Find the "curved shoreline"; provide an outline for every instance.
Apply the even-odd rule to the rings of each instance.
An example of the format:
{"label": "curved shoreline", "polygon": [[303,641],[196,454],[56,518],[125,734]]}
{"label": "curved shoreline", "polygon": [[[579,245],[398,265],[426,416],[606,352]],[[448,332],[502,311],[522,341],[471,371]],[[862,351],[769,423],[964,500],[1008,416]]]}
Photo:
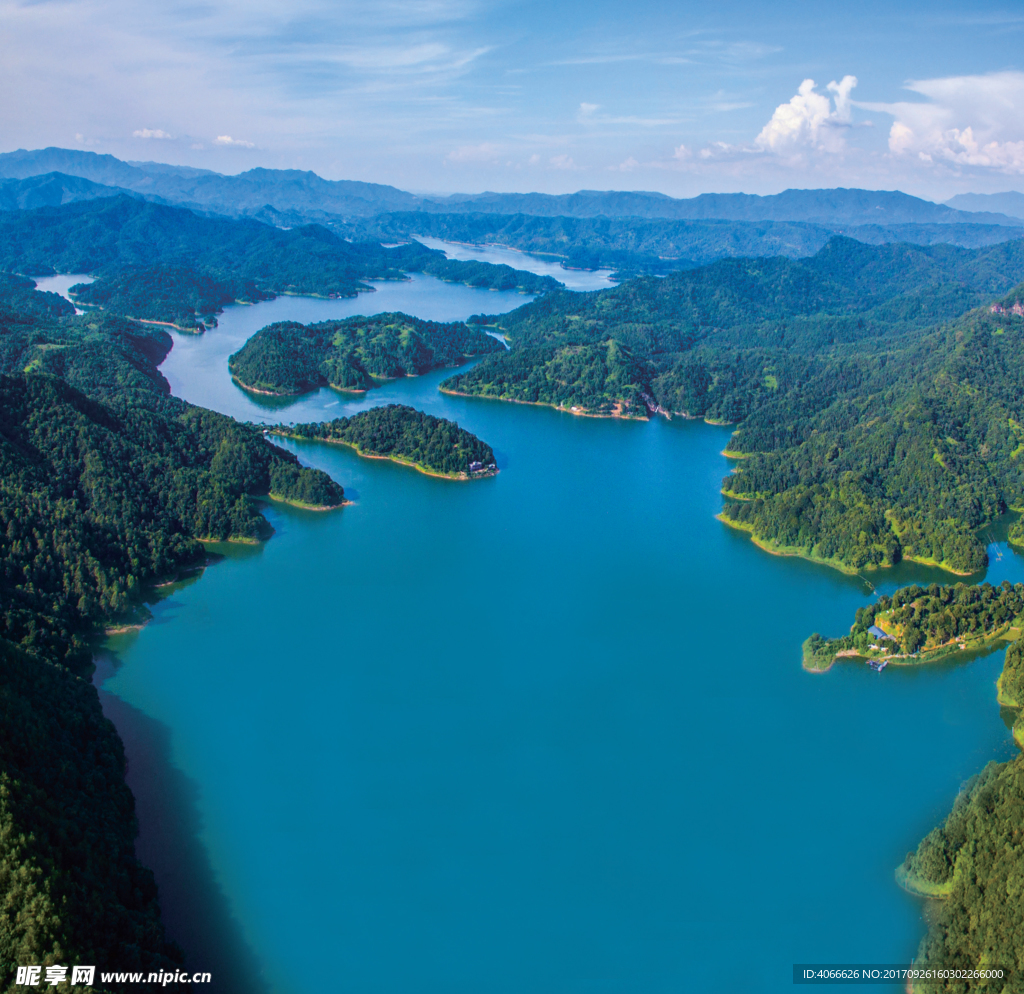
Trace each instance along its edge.
{"label": "curved shoreline", "polygon": [[446,473],[432,469],[422,464],[401,456],[366,452],[360,449],[357,444],[340,439],[317,436],[301,436],[278,430],[268,430],[269,434],[301,441],[313,441],[322,443],[339,445],[352,449],[362,458],[390,461],[416,470],[425,475],[437,478],[461,482],[496,476],[500,470],[484,470],[471,474],[462,472],[456,473]]}
{"label": "curved shoreline", "polygon": [[546,402],[534,402],[491,395],[469,393],[439,386],[439,392],[446,395],[488,400],[531,406],[541,406],[580,417],[584,417],[639,421],[650,421],[650,412],[642,416],[617,413],[597,413],[577,408],[569,408]]}
{"label": "curved shoreline", "polygon": [[298,499],[285,497],[271,493],[268,493],[265,498],[277,503],[285,504],[305,510],[321,512],[339,509],[353,503],[348,500],[343,500],[341,503],[332,505],[316,505],[305,502]]}
{"label": "curved shoreline", "polygon": [[[828,566],[848,575],[861,575],[861,571],[872,571],[890,569],[896,564],[889,565],[869,564],[856,568],[837,560],[823,557],[810,553],[799,547],[778,545],[770,540],[760,538],[756,533],[753,526],[726,517],[723,511],[715,515],[716,519],[731,528],[748,534],[751,540],[757,547],[770,554],[785,557],[794,557]],[[931,559],[905,554],[901,558],[900,562],[911,562],[919,565],[935,567],[958,577],[968,577],[976,574],[957,571],[948,566]],[[745,502],[756,499],[739,497],[734,499]],[[730,496],[723,491],[723,495]]]}

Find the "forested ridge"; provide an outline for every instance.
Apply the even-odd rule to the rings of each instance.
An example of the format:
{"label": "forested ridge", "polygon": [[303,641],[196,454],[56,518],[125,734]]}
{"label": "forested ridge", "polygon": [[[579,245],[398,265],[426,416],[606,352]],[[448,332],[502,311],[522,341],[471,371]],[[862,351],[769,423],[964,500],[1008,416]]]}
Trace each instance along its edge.
{"label": "forested ridge", "polygon": [[506,335],[511,348],[442,383],[443,390],[574,408],[582,412],[642,416],[653,410],[739,425],[728,450],[745,458],[724,482],[726,523],[749,530],[765,546],[856,570],[913,558],[967,574],[985,566],[985,550],[974,529],[1010,509],[1024,508],[1020,461],[1022,323],[1015,286],[1024,274],[1024,243],[1013,242],[980,250],[900,245],[875,247],[837,238],[811,259],[730,260],[660,279],[643,278],[591,294],[552,293],[507,315],[481,319]]}
{"label": "forested ridge", "polygon": [[277,322],[258,331],[228,360],[232,376],[245,388],[275,394],[299,394],[327,385],[341,389],[362,391],[374,387],[378,380],[422,374],[432,369],[459,365],[472,357],[505,350],[501,342],[475,327],[460,322],[442,323],[422,320],[397,312],[305,325],[294,322]]}
{"label": "forested ridge", "polygon": [[388,458],[401,462],[408,462],[431,474],[462,478],[491,475],[496,471],[494,452],[490,446],[452,421],[427,414],[405,405],[391,404],[361,412],[351,417],[325,422],[280,426],[275,430],[280,434],[303,439],[313,439],[349,445],[362,455]]}
{"label": "forested ridge", "polygon": [[976,248],[1022,237],[1024,228],[982,223],[852,223],[781,219],[733,220],[711,217],[696,219],[626,216],[546,216],[528,213],[429,213],[422,211],[397,211],[333,227],[356,237],[393,241],[412,235],[425,235],[456,242],[505,245],[513,249],[555,257],[571,268],[616,270],[620,278],[644,273],[659,274],[705,266],[721,258],[784,256],[795,259],[813,255],[838,234],[871,244],[903,242],[924,245],[944,243]]}
{"label": "forested ridge", "polygon": [[404,279],[406,272],[422,272],[480,287],[542,293],[562,286],[555,280],[505,266],[448,260],[443,253],[414,241],[387,248],[375,241],[350,242],[316,223],[285,230],[256,220],[203,216],[184,208],[152,203],[124,195],[27,210],[0,211],[0,270],[32,276],[64,272],[88,273],[98,278],[94,283],[75,286],[74,295],[82,305],[99,306],[122,315],[194,328],[201,322],[207,325],[224,305],[235,301],[254,302],[285,293],[344,297],[371,290],[365,279]]}
{"label": "forested ridge", "polygon": [[0,761],[0,984],[12,984],[15,964],[95,964],[98,969],[173,969],[181,956],[164,942],[153,879],[135,860],[133,800],[124,782],[124,756],[115,729],[102,715],[96,691],[89,682],[91,638],[106,625],[144,617],[143,596],[148,584],[204,562],[203,539],[257,540],[270,532],[253,495],[333,506],[343,501],[343,490],[321,471],[302,468],[292,454],[268,443],[258,430],[173,398],[157,366],[172,344],[168,333],[98,311],[81,316],[17,278],[0,280]]}
{"label": "forested ridge", "polygon": [[[947,819],[927,835],[896,871],[896,878],[908,891],[933,900],[926,931],[915,960],[918,966],[969,970],[998,966],[1011,972],[1010,984],[949,980],[914,987],[915,992],[939,991],[948,994],[975,992],[1020,991],[1024,964],[1024,755],[1003,763],[992,762],[963,786]],[[860,659],[884,655],[908,664],[912,653],[924,661],[958,648],[977,649],[999,637],[1010,641],[998,685],[998,703],[1015,711],[1014,738],[1024,747],[1024,584],[1001,584],[905,586],[857,610],[849,635],[826,640],[816,633],[804,644],[804,665],[826,669],[841,651]],[[887,639],[869,631],[874,626],[892,637]]]}

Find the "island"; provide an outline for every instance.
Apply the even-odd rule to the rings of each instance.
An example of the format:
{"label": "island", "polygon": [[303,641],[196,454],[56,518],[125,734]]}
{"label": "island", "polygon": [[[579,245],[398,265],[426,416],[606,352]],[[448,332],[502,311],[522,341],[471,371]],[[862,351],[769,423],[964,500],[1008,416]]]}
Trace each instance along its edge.
{"label": "island", "polygon": [[368,317],[358,316],[342,320],[305,325],[294,322],[277,322],[260,330],[229,358],[229,368],[236,383],[252,392],[278,396],[299,395],[327,385],[345,391],[363,392],[389,379],[421,374],[437,368],[458,366],[475,357],[505,350],[503,343],[480,329],[460,322],[442,323],[422,320],[397,311]]}
{"label": "island", "polygon": [[977,649],[1000,640],[1016,641],[1024,630],[1024,585],[1003,581],[1000,585],[932,584],[925,588],[915,585],[900,588],[890,596],[882,595],[874,603],[858,609],[849,635],[827,640],[817,633],[812,634],[803,644],[803,665],[806,670],[826,672],[838,658],[860,658],[877,669],[892,664],[904,665],[933,661],[954,652]]}
{"label": "island", "polygon": [[427,414],[405,405],[390,404],[362,412],[351,417],[324,422],[274,427],[271,432],[281,436],[302,439],[310,439],[349,446],[363,457],[388,459],[414,468],[428,475],[459,480],[478,479],[495,475],[498,471],[491,447],[452,421]]}

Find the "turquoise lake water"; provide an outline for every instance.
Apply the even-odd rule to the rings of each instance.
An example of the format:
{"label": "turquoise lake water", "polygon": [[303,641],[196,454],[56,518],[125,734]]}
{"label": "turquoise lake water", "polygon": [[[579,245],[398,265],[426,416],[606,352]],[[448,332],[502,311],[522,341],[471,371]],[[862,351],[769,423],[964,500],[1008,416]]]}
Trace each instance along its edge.
{"label": "turquoise lake water", "polygon": [[[994,695],[1002,654],[877,674],[855,663],[813,676],[800,667],[800,644],[812,630],[840,634],[874,593],[865,581],[796,559],[771,557],[716,521],[728,429],[679,420],[638,423],[579,418],[548,409],[442,396],[436,389],[446,372],[395,382],[356,401],[326,389],[288,405],[260,405],[229,381],[225,358],[261,325],[287,317],[305,321],[391,309],[448,320],[515,307],[524,299],[420,279],[347,302],[289,298],[226,311],[218,327],[202,337],[178,336],[163,369],[177,395],[247,420],[311,420],[397,400],[458,421],[494,446],[501,472],[492,479],[457,484],[316,442],[290,447],[343,484],[354,505],[323,514],[269,505],[275,536],[261,548],[231,548],[199,577],[170,589],[141,633],[115,640],[97,662],[104,706],[126,739],[141,828],[139,855],[156,870],[169,930],[185,947],[193,968],[213,971],[220,991],[370,994],[710,994],[791,990],[793,962],[909,962],[923,933],[922,905],[894,884],[894,866],[946,814],[962,781],[1014,750]],[[922,567],[872,575],[879,590],[948,576]],[[1024,579],[1021,559],[995,544],[988,579]]]}

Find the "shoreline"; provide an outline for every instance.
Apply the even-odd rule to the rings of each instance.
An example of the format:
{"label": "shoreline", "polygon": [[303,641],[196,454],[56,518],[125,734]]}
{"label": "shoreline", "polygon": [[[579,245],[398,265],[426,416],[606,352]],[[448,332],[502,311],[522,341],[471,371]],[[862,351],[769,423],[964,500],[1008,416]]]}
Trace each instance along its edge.
{"label": "shoreline", "polygon": [[725,516],[724,512],[720,512],[714,517],[728,527],[746,534],[750,537],[751,542],[763,551],[775,556],[799,558],[822,565],[828,566],[847,575],[860,575],[860,571],[834,560],[810,554],[798,547],[781,546],[768,544],[770,540],[763,540],[756,535],[752,526],[731,520]]}
{"label": "shoreline", "polygon": [[539,406],[581,417],[612,419],[627,421],[651,421],[651,411],[647,409],[648,413],[642,417],[633,415],[617,413],[596,413],[589,411],[564,407],[546,402],[535,402],[489,395],[467,393],[439,386],[439,392],[448,395],[518,404],[526,406]]}
{"label": "shoreline", "polygon": [[[462,473],[445,473],[431,469],[422,464],[400,456],[364,452],[354,443],[334,438],[301,436],[285,432],[268,430],[268,434],[300,441],[314,441],[319,443],[340,445],[353,450],[362,458],[389,461],[414,469],[427,476],[459,482],[467,482],[478,479],[496,476],[500,470],[484,470],[474,474]],[[346,500],[346,504],[352,503]]]}
{"label": "shoreline", "polygon": [[[273,502],[284,504],[306,510],[318,512],[324,512],[338,509],[352,504],[353,502],[345,499],[341,503],[332,505],[314,505],[297,499],[284,497],[270,493],[263,497]],[[259,544],[259,540],[242,540],[255,544]]]}
{"label": "shoreline", "polygon": [[[778,556],[800,558],[833,568],[847,575],[861,575],[862,571],[873,571],[889,569],[898,564],[886,565],[868,564],[858,569],[834,559],[829,559],[807,552],[799,547],[778,545],[769,540],[763,539],[756,535],[753,526],[727,518],[722,511],[714,516],[726,526],[748,534],[751,540],[757,547],[770,554]],[[933,567],[958,577],[969,577],[976,574],[956,570],[930,559],[903,554],[900,561]],[[748,503],[757,498],[732,497],[722,490],[726,498]]]}

